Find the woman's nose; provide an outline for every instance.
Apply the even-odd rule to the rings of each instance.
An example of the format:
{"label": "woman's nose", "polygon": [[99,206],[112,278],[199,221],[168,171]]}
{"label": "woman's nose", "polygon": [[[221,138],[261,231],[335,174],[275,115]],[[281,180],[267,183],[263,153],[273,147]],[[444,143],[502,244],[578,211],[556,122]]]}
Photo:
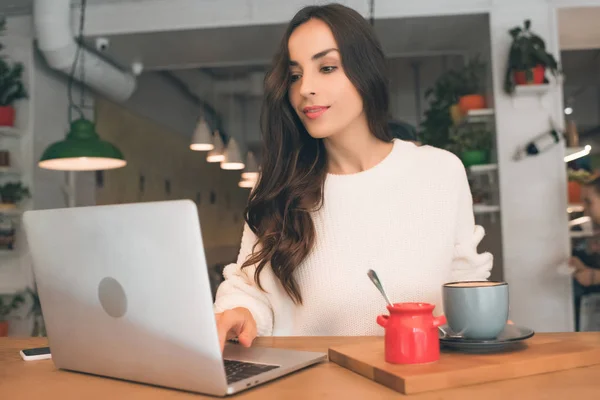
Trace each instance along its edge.
{"label": "woman's nose", "polygon": [[305,74],[302,78],[300,92],[301,95],[305,97],[310,97],[315,95],[316,93],[315,82],[314,78],[309,75]]}

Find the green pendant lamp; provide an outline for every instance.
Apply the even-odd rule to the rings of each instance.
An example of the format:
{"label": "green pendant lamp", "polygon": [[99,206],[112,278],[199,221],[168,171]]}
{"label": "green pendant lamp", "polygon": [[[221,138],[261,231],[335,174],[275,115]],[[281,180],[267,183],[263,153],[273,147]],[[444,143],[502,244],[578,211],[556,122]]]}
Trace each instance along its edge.
{"label": "green pendant lamp", "polygon": [[[123,155],[113,144],[101,140],[95,129],[94,123],[85,118],[83,111],[85,107],[84,97],[85,85],[85,70],[83,57],[85,53],[77,50],[69,76],[68,85],[68,98],[69,102],[68,117],[70,124],[70,130],[64,140],[52,144],[44,151],[37,165],[42,168],[51,170],[68,171],[93,171],[120,168],[126,165]],[[78,65],[80,69],[81,90],[79,106],[75,105],[72,98],[72,91],[74,76]],[[82,43],[85,22],[86,0],[81,0],[81,8],[78,39]],[[72,109],[77,110],[80,116],[78,119],[72,119]]]}
{"label": "green pendant lamp", "polygon": [[123,155],[117,147],[108,142],[101,140],[95,129],[95,125],[90,121],[82,117],[76,120],[71,123],[71,128],[64,140],[51,144],[44,152],[38,164],[42,168],[53,170],[72,171],[89,171],[113,169],[123,167],[127,164]]}

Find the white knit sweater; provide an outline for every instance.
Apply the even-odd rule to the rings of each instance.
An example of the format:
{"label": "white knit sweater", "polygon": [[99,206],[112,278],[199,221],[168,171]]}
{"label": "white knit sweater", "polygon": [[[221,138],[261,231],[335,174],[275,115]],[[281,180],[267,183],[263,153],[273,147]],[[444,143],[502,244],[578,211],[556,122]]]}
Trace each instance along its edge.
{"label": "white knit sweater", "polygon": [[384,300],[367,276],[368,269],[374,269],[378,274],[392,302],[420,301],[435,304],[434,315],[443,313],[441,286],[448,281],[487,280],[492,266],[492,254],[477,252],[477,246],[484,235],[483,228],[474,224],[472,198],[464,167],[458,158],[446,151],[427,146],[418,147],[409,142],[395,140],[392,152],[377,165],[363,172],[345,175],[328,175],[325,184],[323,208],[312,214],[316,233],[315,247],[294,273],[304,300],[302,306],[293,303],[268,267],[261,274],[261,282],[266,292],[260,291],[254,281],[254,267],[239,269],[250,252],[257,237],[245,226],[237,263],[228,265],[224,271],[225,280],[218,289],[213,311],[219,312],[236,307],[244,307],[250,310],[257,323],[259,336],[362,335],[382,335],[384,330],[376,324],[376,315],[387,312]]}

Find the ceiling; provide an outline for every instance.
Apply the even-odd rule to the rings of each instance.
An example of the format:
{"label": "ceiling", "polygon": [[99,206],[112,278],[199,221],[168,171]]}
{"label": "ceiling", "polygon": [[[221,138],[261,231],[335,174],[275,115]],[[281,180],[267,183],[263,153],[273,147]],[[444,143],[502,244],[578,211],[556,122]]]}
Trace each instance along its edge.
{"label": "ceiling", "polygon": [[[5,15],[30,14],[32,12],[32,8],[33,0],[0,0],[0,14]],[[122,0],[87,0],[87,4],[95,4],[117,2],[124,1]],[[71,3],[74,4],[80,4],[82,0],[72,0]],[[148,1],[146,0],[132,0],[135,1]]]}
{"label": "ceiling", "polygon": [[566,8],[560,9],[558,13],[559,41],[561,50],[579,50],[600,48],[600,26],[597,21],[600,21],[600,7],[579,7],[575,8]]}
{"label": "ceiling", "polygon": [[[166,70],[200,68],[214,68],[226,66],[262,66],[269,64],[285,30],[285,25],[262,25],[129,34],[109,36],[110,46],[106,53],[108,57],[124,67],[138,61],[142,61],[145,70]],[[471,15],[445,16],[377,20],[375,28],[388,57],[412,56],[416,55],[464,53],[472,49],[489,46],[489,32],[488,17],[485,13]],[[94,43],[95,36],[86,39],[90,45]]]}

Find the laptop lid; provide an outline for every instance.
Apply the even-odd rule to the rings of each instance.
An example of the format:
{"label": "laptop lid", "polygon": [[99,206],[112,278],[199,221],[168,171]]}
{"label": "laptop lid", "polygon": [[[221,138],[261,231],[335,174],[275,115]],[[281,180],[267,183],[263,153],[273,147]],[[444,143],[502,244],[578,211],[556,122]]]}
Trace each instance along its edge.
{"label": "laptop lid", "polygon": [[170,201],[59,209],[26,211],[23,217],[25,231],[33,259],[33,266],[54,363],[61,368],[222,396],[228,391],[212,306],[212,298],[197,208],[191,200]]}

